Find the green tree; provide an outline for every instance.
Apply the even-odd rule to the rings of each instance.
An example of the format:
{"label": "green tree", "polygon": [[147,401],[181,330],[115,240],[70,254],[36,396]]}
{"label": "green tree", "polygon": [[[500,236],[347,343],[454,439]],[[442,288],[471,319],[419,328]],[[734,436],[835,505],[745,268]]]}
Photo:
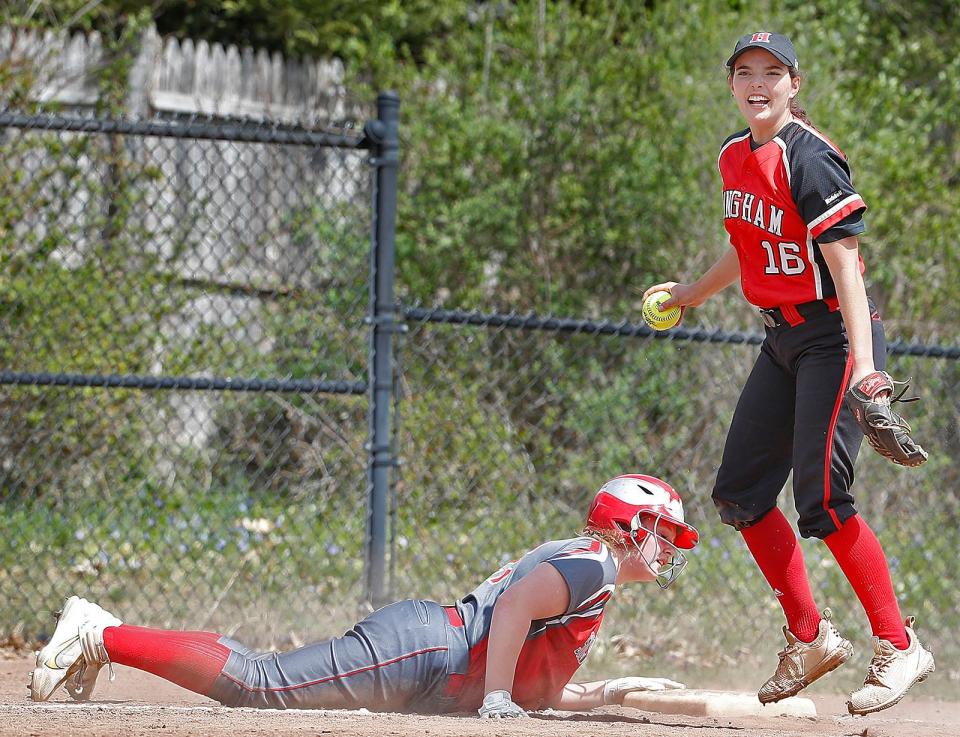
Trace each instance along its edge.
{"label": "green tree", "polygon": [[381,44],[385,41],[398,51],[417,59],[438,36],[457,31],[472,3],[467,0],[360,0],[345,3],[337,0],[156,0],[146,5],[132,0],[42,0],[38,3],[25,0],[12,0],[1,17],[7,22],[45,27],[110,31],[122,26],[125,18],[145,12],[151,16],[161,34],[278,51],[292,57],[327,57],[333,55],[346,59],[365,61],[382,51]]}

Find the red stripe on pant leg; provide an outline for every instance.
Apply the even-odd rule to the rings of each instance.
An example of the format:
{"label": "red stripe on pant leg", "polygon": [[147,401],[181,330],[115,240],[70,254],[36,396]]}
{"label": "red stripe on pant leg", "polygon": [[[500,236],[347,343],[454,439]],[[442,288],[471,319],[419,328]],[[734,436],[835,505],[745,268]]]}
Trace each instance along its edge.
{"label": "red stripe on pant leg", "polygon": [[360,674],[394,664],[398,662],[429,653],[449,650],[444,646],[436,646],[408,653],[388,660],[365,666],[346,672],[323,677],[310,681],[290,685],[267,687],[253,686],[225,672],[223,675],[246,691],[263,693],[292,691],[351,677]]}
{"label": "red stripe on pant leg", "polygon": [[833,441],[836,425],[843,402],[843,398],[849,381],[852,368],[852,356],[848,354],[843,376],[827,432],[824,474],[824,492],[823,507],[829,514],[835,526],[839,529],[841,525],[840,521],[834,510],[829,507],[831,484],[831,476]]}
{"label": "red stripe on pant leg", "polygon": [[197,693],[209,696],[212,685],[220,674],[232,650],[217,642],[221,637],[218,633],[173,631],[138,627],[124,624],[117,627],[108,627],[103,631],[104,646],[111,661],[152,673]]}

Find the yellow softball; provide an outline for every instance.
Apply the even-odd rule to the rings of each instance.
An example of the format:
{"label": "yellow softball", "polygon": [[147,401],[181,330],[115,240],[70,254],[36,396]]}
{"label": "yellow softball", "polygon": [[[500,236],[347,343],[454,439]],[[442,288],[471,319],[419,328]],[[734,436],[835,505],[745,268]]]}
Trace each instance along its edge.
{"label": "yellow softball", "polygon": [[661,312],[660,305],[672,296],[666,291],[658,291],[652,293],[644,300],[642,308],[642,316],[647,325],[656,330],[666,330],[673,327],[681,320],[681,308],[676,306]]}

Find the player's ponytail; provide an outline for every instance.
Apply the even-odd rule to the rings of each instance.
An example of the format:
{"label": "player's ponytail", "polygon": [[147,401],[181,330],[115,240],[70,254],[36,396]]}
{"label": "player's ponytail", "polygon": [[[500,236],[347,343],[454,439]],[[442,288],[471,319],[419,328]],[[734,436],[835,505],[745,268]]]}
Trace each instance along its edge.
{"label": "player's ponytail", "polygon": [[608,548],[617,549],[625,549],[627,545],[627,541],[623,534],[616,533],[612,530],[602,530],[589,526],[585,526],[579,533],[581,536],[590,537],[604,543]]}
{"label": "player's ponytail", "polygon": [[[792,115],[806,124],[815,128],[805,109],[798,101],[796,96],[791,99],[789,108]],[[787,69],[792,79],[800,77],[802,81],[802,74],[795,68],[791,67]]]}
{"label": "player's ponytail", "polygon": [[805,109],[794,99],[790,104],[790,111],[793,116],[794,117],[813,127],[815,127],[809,117]]}

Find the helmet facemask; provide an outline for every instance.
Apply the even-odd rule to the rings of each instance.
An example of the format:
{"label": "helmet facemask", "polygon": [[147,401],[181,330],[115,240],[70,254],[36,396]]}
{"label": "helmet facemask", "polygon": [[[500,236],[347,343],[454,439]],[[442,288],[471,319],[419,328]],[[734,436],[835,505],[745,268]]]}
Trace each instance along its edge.
{"label": "helmet facemask", "polygon": [[[665,589],[675,581],[688,561],[682,550],[693,549],[699,543],[699,535],[695,528],[685,522],[681,498],[670,485],[657,478],[640,474],[624,474],[607,481],[596,494],[587,515],[587,529],[602,531],[608,530],[619,537],[618,541],[628,549],[630,544],[636,548],[642,562],[653,572],[660,587]],[[648,536],[653,536],[649,545],[655,550],[645,555],[643,545]],[[657,560],[664,560],[662,567]]]}
{"label": "helmet facemask", "polygon": [[[665,589],[671,585],[679,576],[687,565],[688,560],[681,550],[673,542],[659,533],[661,521],[667,526],[671,524],[672,520],[662,513],[655,514],[652,524],[644,524],[642,516],[651,517],[651,512],[638,512],[631,521],[630,531],[628,536],[643,561],[652,571],[656,572],[656,581],[660,588]],[[643,542],[651,535],[657,542],[657,548],[652,558],[648,559],[643,550]],[[661,566],[657,560],[664,552],[670,556]]]}

